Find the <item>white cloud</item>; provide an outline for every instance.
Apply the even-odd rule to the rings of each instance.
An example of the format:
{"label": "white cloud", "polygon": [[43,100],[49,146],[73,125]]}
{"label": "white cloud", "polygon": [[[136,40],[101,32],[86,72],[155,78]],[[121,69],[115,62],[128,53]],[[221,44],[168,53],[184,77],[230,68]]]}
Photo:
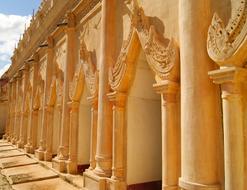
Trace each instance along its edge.
{"label": "white cloud", "polygon": [[11,64],[6,64],[5,66],[0,69],[0,77],[7,71]]}
{"label": "white cloud", "polygon": [[15,46],[18,42],[20,38],[20,35],[23,34],[25,23],[27,27],[28,26],[30,22],[31,16],[8,15],[7,15],[0,13],[0,67],[0,71],[4,70],[5,66],[7,66],[7,64],[10,64],[10,58],[12,55]]}

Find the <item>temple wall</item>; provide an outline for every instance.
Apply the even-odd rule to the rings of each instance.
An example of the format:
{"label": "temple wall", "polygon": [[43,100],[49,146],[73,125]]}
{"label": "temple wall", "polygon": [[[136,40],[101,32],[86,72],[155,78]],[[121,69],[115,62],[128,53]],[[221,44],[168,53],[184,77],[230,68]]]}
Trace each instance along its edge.
{"label": "temple wall", "polygon": [[161,108],[160,97],[154,91],[152,87],[154,82],[154,78],[152,73],[148,66],[144,56],[141,52],[136,68],[136,72],[134,80],[131,88],[128,95],[126,119],[127,119],[127,180],[127,185],[161,180],[161,114],[160,116]]}
{"label": "temple wall", "polygon": [[79,129],[78,134],[74,134],[77,135],[78,135],[78,164],[81,165],[89,164],[90,146],[90,137],[91,117],[91,110],[90,105],[86,98],[87,98],[88,94],[88,91],[85,85],[83,92],[80,103],[79,112]]}

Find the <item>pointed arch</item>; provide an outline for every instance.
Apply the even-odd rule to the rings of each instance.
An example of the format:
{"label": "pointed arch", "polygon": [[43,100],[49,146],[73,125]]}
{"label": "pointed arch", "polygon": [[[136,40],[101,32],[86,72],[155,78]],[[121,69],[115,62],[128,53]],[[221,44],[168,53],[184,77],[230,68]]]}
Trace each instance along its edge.
{"label": "pointed arch", "polygon": [[143,9],[136,5],[135,4],[133,14],[131,20],[131,26],[129,34],[127,40],[124,41],[119,55],[117,61],[114,65],[109,71],[109,82],[111,87],[113,91],[126,92],[130,86],[130,82],[134,77],[133,73],[135,69],[135,63],[141,49],[143,50],[146,57],[148,63],[155,76],[157,82],[164,80],[170,80],[178,82],[179,78],[179,50],[177,45],[174,39],[169,39],[165,38],[157,32],[154,25],[150,24],[149,19],[144,13]]}

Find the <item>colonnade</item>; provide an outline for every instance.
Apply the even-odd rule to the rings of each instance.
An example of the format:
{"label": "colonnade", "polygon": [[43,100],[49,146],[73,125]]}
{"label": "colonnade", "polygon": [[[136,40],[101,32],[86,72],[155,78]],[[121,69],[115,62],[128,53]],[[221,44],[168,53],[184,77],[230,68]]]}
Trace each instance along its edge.
{"label": "colonnade", "polygon": [[[162,190],[175,190],[179,189],[190,190],[219,190],[223,188],[230,190],[236,189],[243,190],[246,186],[244,181],[246,174],[246,166],[245,153],[246,145],[244,116],[245,112],[245,101],[244,84],[247,74],[245,67],[233,66],[219,69],[208,55],[206,43],[212,13],[204,9],[212,10],[212,6],[208,0],[179,0],[179,42],[166,38],[160,33],[137,1],[133,1],[133,10],[129,35],[118,54],[117,49],[117,22],[116,11],[118,0],[109,1],[104,0],[100,3],[101,13],[101,21],[99,58],[95,60],[93,56],[93,51],[86,46],[84,35],[78,36],[77,15],[71,10],[66,16],[66,22],[58,24],[56,28],[23,66],[9,81],[9,120],[6,130],[5,138],[20,148],[24,148],[27,153],[34,153],[38,160],[52,161],[52,167],[59,171],[74,174],[78,173],[78,138],[80,111],[80,100],[85,88],[89,89],[88,100],[91,106],[91,114],[90,157],[88,161],[89,167],[84,173],[84,187],[88,189],[129,189],[126,180],[127,171],[126,160],[127,148],[126,143],[128,139],[126,131],[126,104],[130,87],[134,77],[136,61],[140,51],[144,52],[148,64],[154,75],[153,90],[161,96],[162,161]],[[52,149],[53,138],[54,112],[55,106],[60,107],[60,121],[59,148],[55,156]],[[218,86],[212,83],[221,84],[221,92]],[[203,13],[203,22],[199,14]],[[40,138],[38,142],[38,133],[40,129]],[[223,111],[223,121],[220,120]]]}

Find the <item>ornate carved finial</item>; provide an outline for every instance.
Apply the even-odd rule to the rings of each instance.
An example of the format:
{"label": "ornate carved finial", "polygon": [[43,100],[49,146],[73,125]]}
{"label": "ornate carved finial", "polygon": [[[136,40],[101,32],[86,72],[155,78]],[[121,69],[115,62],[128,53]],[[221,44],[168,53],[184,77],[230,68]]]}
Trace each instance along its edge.
{"label": "ornate carved finial", "polygon": [[219,16],[215,12],[210,26],[208,32],[207,48],[209,56],[216,62],[220,65],[232,65],[234,60],[234,64],[240,66],[238,65],[243,65],[247,57],[247,56],[241,56],[246,54],[244,52],[247,45],[246,34],[247,36],[246,26],[247,28],[247,0],[235,0],[231,1],[233,9],[232,10],[232,15],[228,23],[225,27],[223,22]]}

